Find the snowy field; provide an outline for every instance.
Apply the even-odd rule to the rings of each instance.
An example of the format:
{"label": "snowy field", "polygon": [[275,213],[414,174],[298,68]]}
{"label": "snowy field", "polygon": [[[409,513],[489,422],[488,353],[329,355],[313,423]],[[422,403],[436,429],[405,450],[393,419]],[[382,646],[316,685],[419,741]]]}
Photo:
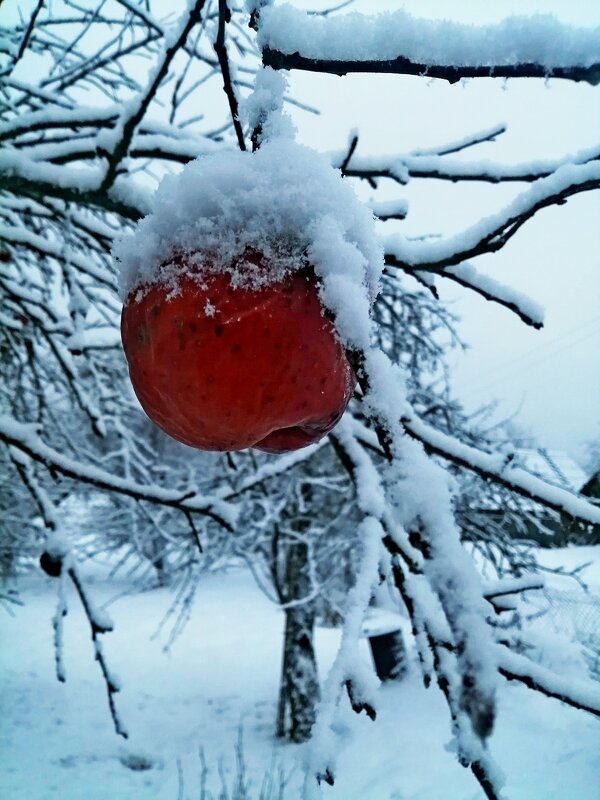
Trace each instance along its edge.
{"label": "snowy field", "polygon": [[[251,788],[247,800],[259,798],[262,777],[272,764],[286,773],[285,800],[300,797],[304,746],[279,744],[273,736],[283,615],[259,592],[246,570],[234,569],[225,574],[207,576],[200,586],[191,620],[168,655],[153,634],[171,599],[164,588],[116,599],[109,607],[117,629],[103,638],[106,652],[124,687],[116,699],[131,736],[127,742],[114,734],[97,668],[93,660],[87,624],[72,596],[65,628],[66,685],[59,684],[54,678],[51,618],[55,607],[55,588],[50,578],[30,577],[23,587],[24,606],[0,615],[1,756],[0,797],[10,800],[196,800],[201,797],[201,763],[199,752],[203,747],[209,771],[205,786],[220,800],[219,763],[230,788],[235,779],[235,745],[242,725],[244,757]],[[324,787],[323,797],[341,800],[475,800],[483,796],[470,774],[459,766],[445,747],[450,739],[447,712],[438,689],[423,690],[417,667],[413,662],[408,680],[382,688],[377,722],[349,713],[340,734],[340,755],[335,788]],[[491,741],[492,753],[507,774],[506,797],[512,800],[597,800],[600,796],[600,721],[519,687],[503,685],[498,724]],[[546,562],[575,564],[594,561],[587,573],[593,592],[600,594],[600,548],[574,548],[543,554]],[[316,635],[321,678],[333,659],[340,632],[320,628]],[[96,569],[87,580],[97,603],[109,602],[126,587],[109,583]]]}

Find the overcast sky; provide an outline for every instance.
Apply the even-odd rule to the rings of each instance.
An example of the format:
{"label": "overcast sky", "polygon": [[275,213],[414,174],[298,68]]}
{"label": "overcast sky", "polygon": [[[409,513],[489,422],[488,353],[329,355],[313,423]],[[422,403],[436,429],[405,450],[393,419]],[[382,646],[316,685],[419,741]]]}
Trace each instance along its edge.
{"label": "overcast sky", "polygon": [[[495,398],[499,401],[496,419],[518,412],[517,420],[545,446],[567,450],[581,461],[585,456],[585,444],[590,438],[600,438],[600,192],[574,197],[566,205],[545,211],[524,227],[501,253],[475,260],[480,270],[535,297],[546,309],[546,328],[540,332],[527,327],[509,312],[450,284],[440,284],[443,297],[462,318],[459,329],[471,350],[453,358],[455,390],[469,409]],[[449,141],[500,122],[507,122],[509,131],[495,142],[473,149],[468,158],[489,158],[509,162],[564,155],[600,141],[600,87],[539,80],[473,80],[459,86],[412,77],[366,75],[341,78],[294,72],[290,79],[293,94],[322,108],[320,117],[294,111],[300,140],[323,150],[344,147],[350,128],[359,128],[361,153],[402,152]],[[417,181],[408,187],[390,186],[386,197],[408,197],[411,211],[400,229],[410,234],[459,232],[484,214],[492,213],[527,186],[455,185],[438,181]],[[512,13],[548,12],[573,25],[600,26],[600,2],[585,0],[462,1],[418,0],[397,3],[380,0],[357,1],[354,7],[369,12],[400,7],[422,16],[443,16],[467,22],[492,22]],[[295,0],[294,5],[315,9],[319,5]]]}

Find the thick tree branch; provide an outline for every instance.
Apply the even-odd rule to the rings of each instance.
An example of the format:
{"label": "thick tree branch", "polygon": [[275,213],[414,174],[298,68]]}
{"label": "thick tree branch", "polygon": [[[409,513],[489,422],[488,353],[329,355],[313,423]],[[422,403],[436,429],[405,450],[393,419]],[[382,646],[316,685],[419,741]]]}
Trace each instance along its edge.
{"label": "thick tree branch", "polygon": [[473,65],[456,66],[431,65],[413,61],[402,56],[386,60],[338,60],[306,57],[297,52],[289,54],[266,47],[263,51],[263,65],[276,69],[295,70],[324,73],[340,76],[353,73],[377,73],[407,75],[444,80],[452,84],[468,78],[554,78],[580,82],[586,82],[595,85],[600,81],[600,62],[590,66],[554,67],[550,68],[539,64],[531,63],[508,65],[479,66]]}
{"label": "thick tree branch", "polygon": [[263,50],[263,63],[276,69],[299,69],[340,75],[357,72],[402,74],[441,79],[454,83],[464,78],[483,77],[559,78],[596,84],[600,79],[600,48],[598,44],[598,29],[572,27],[548,16],[511,16],[496,24],[476,26],[448,20],[431,20],[417,17],[403,10],[381,14],[351,14],[322,19],[288,6],[261,8],[258,20],[259,43]]}

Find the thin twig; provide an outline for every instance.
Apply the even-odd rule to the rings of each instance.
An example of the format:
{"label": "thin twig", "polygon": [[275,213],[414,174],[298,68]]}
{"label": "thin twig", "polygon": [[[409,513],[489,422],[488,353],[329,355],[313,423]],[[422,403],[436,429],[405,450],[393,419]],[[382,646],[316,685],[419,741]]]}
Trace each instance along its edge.
{"label": "thin twig", "polygon": [[225,39],[225,25],[230,22],[231,17],[231,13],[226,0],[219,0],[219,13],[218,32],[214,47],[219,63],[223,79],[223,89],[227,97],[233,124],[238,144],[241,151],[246,151],[246,146],[243,131],[239,117],[238,103],[231,75],[228,54]]}
{"label": "thin twig", "polygon": [[89,599],[75,567],[71,565],[66,571],[74,585],[81,602],[90,626],[92,639],[94,646],[96,660],[99,664],[106,687],[109,707],[116,733],[124,738],[128,738],[128,734],[116,707],[114,695],[120,691],[120,686],[108,667],[98,635],[112,631],[112,626],[99,619]]}
{"label": "thin twig", "polygon": [[119,164],[127,154],[134,133],[144,116],[161,83],[167,74],[173,58],[184,45],[191,30],[199,21],[206,0],[197,0],[188,15],[186,22],[174,43],[166,47],[160,64],[152,80],[143,94],[138,100],[135,112],[124,119],[121,136],[109,157],[105,176],[100,187],[100,192],[105,192],[113,183],[116,177]]}

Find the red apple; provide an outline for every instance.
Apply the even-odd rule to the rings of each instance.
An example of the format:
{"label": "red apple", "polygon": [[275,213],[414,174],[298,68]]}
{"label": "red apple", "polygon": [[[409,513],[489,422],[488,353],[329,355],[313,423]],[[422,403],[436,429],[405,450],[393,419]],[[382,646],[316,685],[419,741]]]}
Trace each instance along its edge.
{"label": "red apple", "polygon": [[[175,439],[200,449],[226,451],[254,447],[274,453],[297,449],[318,441],[335,426],[345,409],[357,381],[332,326],[323,313],[314,276],[305,270],[257,289],[233,287],[226,273],[179,277],[177,292],[162,284],[153,285],[137,295],[135,291],[129,294],[122,311],[121,334],[132,383],[142,406],[153,422]],[[182,267],[190,266],[187,259],[181,258]]]}

